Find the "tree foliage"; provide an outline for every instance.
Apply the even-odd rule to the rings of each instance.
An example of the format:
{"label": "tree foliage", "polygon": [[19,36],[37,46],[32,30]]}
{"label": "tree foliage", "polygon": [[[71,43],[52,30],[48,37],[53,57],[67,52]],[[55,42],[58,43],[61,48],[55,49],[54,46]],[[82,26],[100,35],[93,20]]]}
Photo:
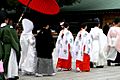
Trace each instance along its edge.
{"label": "tree foliage", "polygon": [[82,1],[80,0],[57,0],[58,3],[60,7],[64,6],[64,5],[68,6],[69,5],[73,5],[73,3],[80,3]]}
{"label": "tree foliage", "polygon": [[7,0],[8,5],[13,6],[14,6],[19,2],[16,0]]}
{"label": "tree foliage", "polygon": [[18,0],[7,0],[7,3],[9,7],[13,8],[18,4]]}

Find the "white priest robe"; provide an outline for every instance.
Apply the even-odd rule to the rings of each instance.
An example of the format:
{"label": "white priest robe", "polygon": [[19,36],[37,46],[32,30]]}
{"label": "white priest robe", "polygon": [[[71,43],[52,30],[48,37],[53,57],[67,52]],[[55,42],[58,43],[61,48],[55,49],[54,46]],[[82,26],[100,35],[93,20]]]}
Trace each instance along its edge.
{"label": "white priest robe", "polygon": [[107,39],[108,37],[108,51],[109,49],[108,53],[107,58],[109,60],[113,60],[114,61],[116,59],[117,55],[117,51],[120,52],[120,28],[115,26],[113,28],[112,26],[108,32]]}
{"label": "white priest robe", "polygon": [[73,37],[72,33],[68,30],[67,29],[66,27],[65,29],[61,30],[59,35],[57,39],[55,50],[55,51],[58,56],[57,68],[61,68],[70,69],[71,67],[71,54],[73,43],[74,38]]}
{"label": "white priest robe", "polygon": [[90,34],[92,39],[92,50],[90,56],[90,61],[96,63],[96,66],[103,66],[104,65],[106,61],[105,50],[107,43],[107,38],[103,32],[102,29],[101,29],[97,27],[93,27],[95,28],[91,28]]}

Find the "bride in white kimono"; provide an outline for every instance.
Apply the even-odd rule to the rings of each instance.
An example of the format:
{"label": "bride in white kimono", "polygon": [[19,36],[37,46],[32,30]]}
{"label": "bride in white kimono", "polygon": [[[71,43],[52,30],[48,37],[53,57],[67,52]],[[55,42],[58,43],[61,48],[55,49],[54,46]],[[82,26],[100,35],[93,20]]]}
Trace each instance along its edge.
{"label": "bride in white kimono", "polygon": [[37,60],[36,57],[37,59],[36,54],[36,50],[35,45],[36,43],[34,35],[33,36],[32,31],[34,26],[32,22],[33,21],[31,21],[27,19],[23,19],[22,22],[23,27],[23,31],[20,37],[21,52],[21,56],[20,60],[19,67],[22,71],[23,72],[28,74],[36,72],[35,71],[36,61]]}

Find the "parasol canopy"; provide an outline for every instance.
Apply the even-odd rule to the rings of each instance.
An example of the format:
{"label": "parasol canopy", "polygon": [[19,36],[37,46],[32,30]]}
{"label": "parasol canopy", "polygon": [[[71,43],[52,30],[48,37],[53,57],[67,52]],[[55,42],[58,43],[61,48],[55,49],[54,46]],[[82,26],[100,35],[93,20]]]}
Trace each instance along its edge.
{"label": "parasol canopy", "polygon": [[46,14],[52,15],[57,14],[60,10],[60,9],[56,1],[57,0],[18,0],[19,2],[32,9],[41,13]]}

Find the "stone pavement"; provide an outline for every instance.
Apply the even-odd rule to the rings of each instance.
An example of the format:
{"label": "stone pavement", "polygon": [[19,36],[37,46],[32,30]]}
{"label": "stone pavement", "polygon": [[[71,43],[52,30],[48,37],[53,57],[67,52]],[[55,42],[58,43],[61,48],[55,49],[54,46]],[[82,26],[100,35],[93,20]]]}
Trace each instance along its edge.
{"label": "stone pavement", "polygon": [[[112,66],[108,67],[110,66],[106,66],[103,68],[91,68],[91,71],[89,72],[76,72],[75,69],[75,63],[76,62],[72,61],[72,71],[68,71],[56,72],[56,75],[54,76],[46,76],[42,77],[28,76],[20,76],[20,79],[18,80],[120,80],[120,66]],[[55,67],[57,60],[56,56],[53,56],[54,67]]]}
{"label": "stone pavement", "polygon": [[75,70],[69,71],[56,72],[56,75],[54,76],[46,76],[42,77],[28,76],[20,76],[20,79],[18,80],[120,80],[120,66],[112,66],[110,67],[106,66],[103,68],[92,68],[90,72],[76,72]]}

